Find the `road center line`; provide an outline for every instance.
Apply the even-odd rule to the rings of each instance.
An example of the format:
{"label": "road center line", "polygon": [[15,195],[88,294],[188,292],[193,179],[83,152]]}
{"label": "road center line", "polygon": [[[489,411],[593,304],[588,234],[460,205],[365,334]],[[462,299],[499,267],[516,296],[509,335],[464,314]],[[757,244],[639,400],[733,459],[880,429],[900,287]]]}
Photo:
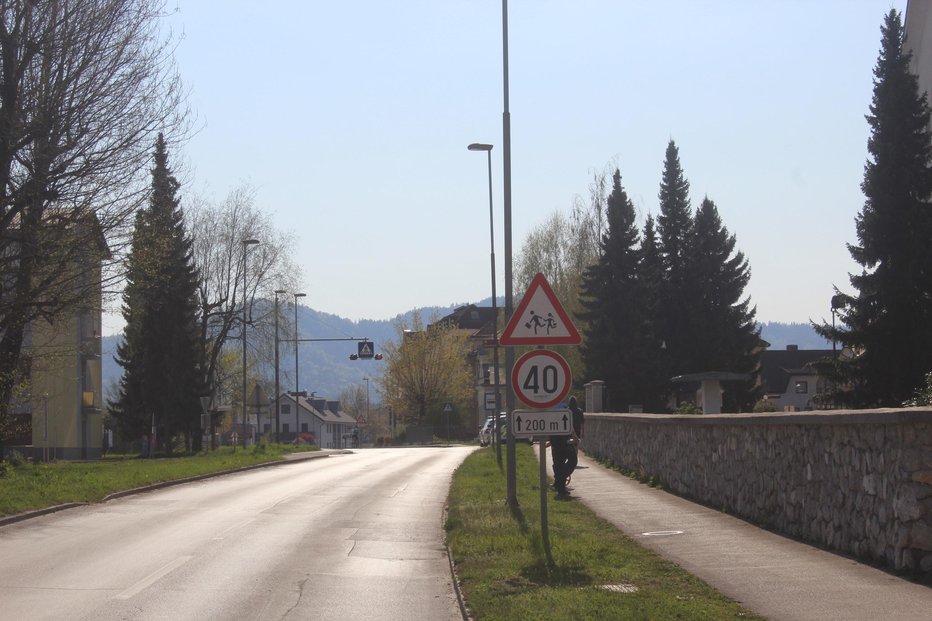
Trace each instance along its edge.
{"label": "road center line", "polygon": [[116,595],[114,599],[125,600],[129,599],[150,586],[162,578],[183,565],[193,557],[191,556],[181,556],[147,576],[122,592]]}
{"label": "road center line", "polygon": [[224,530],[212,539],[215,541],[223,540],[227,535],[233,531],[243,527],[255,521],[255,518],[249,518],[233,525]]}

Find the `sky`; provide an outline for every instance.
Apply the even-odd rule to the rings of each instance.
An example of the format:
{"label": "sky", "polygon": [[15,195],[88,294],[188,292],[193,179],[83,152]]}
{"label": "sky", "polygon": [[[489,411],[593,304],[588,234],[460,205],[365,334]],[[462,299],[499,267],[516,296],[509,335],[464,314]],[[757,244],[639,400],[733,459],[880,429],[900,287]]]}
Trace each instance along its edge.
{"label": "sky", "polygon": [[[466,150],[471,142],[491,143],[497,290],[504,294],[502,4],[496,0],[438,0],[315,2],[300,0],[171,0],[165,25],[175,39],[175,63],[187,88],[197,130],[174,157],[187,168],[185,193],[219,201],[243,183],[256,189],[257,204],[281,230],[298,233],[293,255],[311,308],[351,319],[388,319],[414,308],[481,301],[491,295],[487,155]],[[527,235],[559,210],[568,214],[576,197],[586,198],[593,173],[617,167],[642,224],[648,214],[659,214],[657,196],[667,142],[676,141],[694,209],[708,195],[752,266],[747,292],[761,321],[803,322],[828,318],[833,285],[849,292],[848,272],[859,271],[845,245],[856,241],[854,221],[864,199],[860,190],[869,133],[866,121],[884,14],[892,7],[905,13],[906,0],[671,0],[648,2],[609,0],[512,0],[508,7],[509,96],[512,154],[512,241],[516,258]]]}

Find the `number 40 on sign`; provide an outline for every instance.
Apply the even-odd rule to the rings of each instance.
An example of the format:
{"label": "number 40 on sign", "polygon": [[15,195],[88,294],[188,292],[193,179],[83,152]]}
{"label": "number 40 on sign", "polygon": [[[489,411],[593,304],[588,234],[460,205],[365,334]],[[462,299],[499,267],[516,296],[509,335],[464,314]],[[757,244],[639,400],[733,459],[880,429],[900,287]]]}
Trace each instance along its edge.
{"label": "number 40 on sign", "polygon": [[569,392],[571,380],[571,373],[568,365],[564,358],[558,354],[547,350],[536,350],[527,353],[516,361],[512,373],[512,386],[517,396],[526,404],[534,408],[550,408],[559,403]]}

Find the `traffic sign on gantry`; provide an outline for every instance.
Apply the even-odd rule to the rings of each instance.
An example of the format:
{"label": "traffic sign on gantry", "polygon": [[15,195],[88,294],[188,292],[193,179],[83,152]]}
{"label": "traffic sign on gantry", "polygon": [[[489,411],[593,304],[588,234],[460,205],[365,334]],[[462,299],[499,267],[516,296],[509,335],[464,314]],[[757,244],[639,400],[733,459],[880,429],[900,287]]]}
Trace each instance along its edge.
{"label": "traffic sign on gantry", "polygon": [[530,345],[580,344],[581,340],[579,333],[542,273],[538,273],[533,279],[527,291],[511,317],[500,338],[500,344],[507,346]]}

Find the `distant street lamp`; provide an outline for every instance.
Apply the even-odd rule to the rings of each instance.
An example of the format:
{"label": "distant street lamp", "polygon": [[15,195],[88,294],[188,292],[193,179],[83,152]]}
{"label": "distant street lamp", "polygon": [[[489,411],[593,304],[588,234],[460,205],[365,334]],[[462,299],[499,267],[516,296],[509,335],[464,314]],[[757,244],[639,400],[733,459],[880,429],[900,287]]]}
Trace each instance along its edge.
{"label": "distant street lamp", "polygon": [[307,293],[294,293],[295,338],[294,343],[295,369],[295,404],[296,426],[295,428],[296,440],[300,431],[300,410],[298,400],[299,383],[298,348],[299,331],[298,324],[298,298],[302,297],[306,297]]}
{"label": "distant street lamp", "polygon": [[467,148],[471,151],[483,151],[487,153],[489,198],[490,229],[491,267],[491,278],[492,304],[494,320],[494,337],[495,343],[493,347],[493,375],[495,395],[494,418],[494,444],[496,448],[496,456],[499,467],[502,462],[500,434],[500,425],[499,414],[501,410],[501,402],[499,384],[498,336],[497,327],[498,320],[496,282],[496,269],[494,235],[494,217],[492,193],[492,180],[491,151],[494,145],[481,143],[471,143]]}
{"label": "distant street lamp", "polygon": [[[249,245],[256,245],[260,243],[258,239],[246,239],[242,241],[243,249],[243,292],[242,347],[242,398],[243,446],[245,450],[247,440],[246,427],[246,404],[247,400],[246,355],[247,297],[247,250]],[[236,444],[234,441],[234,452]]]}
{"label": "distant street lamp", "polygon": [[275,393],[273,401],[275,412],[275,439],[276,443],[280,443],[280,413],[279,400],[281,391],[280,384],[280,366],[279,357],[280,353],[279,322],[279,300],[278,296],[287,292],[284,290],[274,290],[274,305],[275,325],[274,337],[275,343],[274,362],[275,368],[274,372],[275,382]]}
{"label": "distant street lamp", "polygon": [[370,378],[364,377],[366,384],[367,407],[366,412],[366,423],[370,430],[372,428],[370,419],[370,415],[369,382]]}

